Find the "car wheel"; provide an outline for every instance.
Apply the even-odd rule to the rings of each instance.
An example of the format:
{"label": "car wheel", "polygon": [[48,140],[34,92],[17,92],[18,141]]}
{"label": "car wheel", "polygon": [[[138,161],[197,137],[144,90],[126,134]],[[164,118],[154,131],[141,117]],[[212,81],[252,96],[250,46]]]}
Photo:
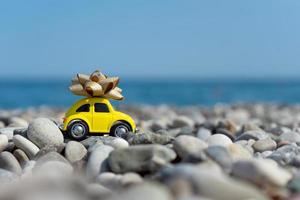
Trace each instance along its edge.
{"label": "car wheel", "polygon": [[111,129],[110,134],[110,135],[116,137],[125,138],[126,134],[131,131],[130,127],[125,123],[121,122],[116,123]]}
{"label": "car wheel", "polygon": [[81,140],[85,138],[87,136],[88,132],[88,126],[83,122],[79,120],[77,121],[75,121],[71,123],[68,127],[68,135],[73,139],[77,140]]}

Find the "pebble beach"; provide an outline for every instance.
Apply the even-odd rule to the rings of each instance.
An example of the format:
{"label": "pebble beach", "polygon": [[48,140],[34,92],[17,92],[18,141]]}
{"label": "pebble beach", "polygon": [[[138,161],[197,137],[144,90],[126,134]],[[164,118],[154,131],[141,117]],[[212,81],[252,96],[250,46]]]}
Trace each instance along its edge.
{"label": "pebble beach", "polygon": [[131,115],[135,120],[139,131],[135,133],[129,133],[123,138],[117,138],[109,136],[91,136],[81,141],[73,141],[64,136],[58,127],[62,122],[65,108],[43,107],[9,110],[0,110],[0,199],[23,200],[51,199],[64,200],[120,200],[153,200],[266,200],[270,199],[283,200],[295,200],[300,199],[300,105],[268,104],[234,104],[228,105],[220,104],[210,107],[191,106],[179,107],[166,105],[150,106],[131,105],[121,106],[120,110]]}

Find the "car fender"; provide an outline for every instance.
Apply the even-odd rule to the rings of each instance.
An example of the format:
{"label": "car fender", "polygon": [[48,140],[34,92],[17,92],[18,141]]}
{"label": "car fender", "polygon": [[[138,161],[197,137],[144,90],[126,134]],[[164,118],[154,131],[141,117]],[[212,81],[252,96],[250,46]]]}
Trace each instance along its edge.
{"label": "car fender", "polygon": [[71,118],[70,116],[64,124],[64,126],[63,130],[66,131],[67,131],[67,129],[70,123],[73,123],[71,122],[75,121],[79,120],[85,122],[89,129],[90,130],[91,125],[88,119],[85,117],[72,116]]}

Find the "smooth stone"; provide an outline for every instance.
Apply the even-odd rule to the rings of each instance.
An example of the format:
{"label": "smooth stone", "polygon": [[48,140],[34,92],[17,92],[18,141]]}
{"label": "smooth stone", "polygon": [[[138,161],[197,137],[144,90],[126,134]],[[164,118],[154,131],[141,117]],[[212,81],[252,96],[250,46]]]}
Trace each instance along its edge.
{"label": "smooth stone", "polygon": [[27,176],[31,177],[32,176],[32,172],[36,164],[36,161],[32,160],[29,160],[28,163],[27,161],[23,167],[23,172],[22,177],[29,177]]}
{"label": "smooth stone", "polygon": [[168,126],[169,122],[167,119],[162,119],[158,120],[153,120],[149,126],[149,127],[151,130],[152,131],[156,132],[160,130],[164,130],[167,129],[167,124]]}
{"label": "smooth stone", "polygon": [[10,152],[5,151],[1,153],[0,154],[0,168],[13,172],[17,174],[21,174],[22,170],[20,165],[18,161]]}
{"label": "smooth stone", "polygon": [[[157,131],[156,134],[157,134],[161,135],[166,136],[172,140],[173,139],[178,136],[181,132],[181,128],[175,128],[177,129],[162,130]],[[162,144],[164,143],[159,143]]]}
{"label": "smooth stone", "polygon": [[247,123],[243,125],[242,128],[242,133],[250,131],[263,131],[257,124],[251,123]]}
{"label": "smooth stone", "polygon": [[8,137],[5,135],[0,135],[0,152],[4,151],[8,146]]}
{"label": "smooth stone", "polygon": [[24,166],[29,160],[28,156],[26,154],[23,150],[19,149],[16,149],[13,153],[13,154],[20,164],[22,166]]}
{"label": "smooth stone", "polygon": [[270,138],[265,138],[267,139],[257,140],[253,145],[253,149],[257,152],[262,152],[276,149],[277,145],[275,141]]}
{"label": "smooth stone", "polygon": [[40,149],[38,153],[34,156],[34,159],[37,160],[41,157],[51,152],[54,152],[61,153],[62,149],[63,151],[62,146],[59,148],[56,146],[52,145],[48,145]]}
{"label": "smooth stone", "polygon": [[237,128],[238,129],[236,124],[231,120],[222,120],[221,122],[220,120],[217,126],[217,129],[221,129],[225,130],[229,132],[228,134],[232,136],[237,132]]}
{"label": "smooth stone", "polygon": [[195,135],[194,132],[194,128],[189,126],[187,126],[180,128],[180,132],[179,130],[178,136],[181,135],[187,135],[194,136]]}
{"label": "smooth stone", "polygon": [[234,143],[234,144],[229,145],[228,147],[228,151],[230,155],[233,160],[244,159],[248,159],[252,158],[252,154],[247,149],[241,145],[237,144]]}
{"label": "smooth stone", "polygon": [[194,122],[193,120],[186,116],[178,116],[174,118],[172,123],[171,126],[173,128],[180,128],[188,126],[189,127],[193,127],[195,123]]}
{"label": "smooth stone", "polygon": [[54,161],[56,161],[64,163],[70,165],[69,161],[60,154],[56,152],[52,151],[47,153],[46,154],[41,156],[42,157],[35,158],[36,162],[36,166],[38,166],[42,165],[47,162]]}
{"label": "smooth stone", "polygon": [[300,134],[296,132],[288,132],[281,134],[279,137],[280,141],[284,141],[293,142],[297,143],[299,146],[300,142]]}
{"label": "smooth stone", "polygon": [[283,165],[291,163],[294,159],[299,153],[299,147],[296,146],[298,145],[290,144],[289,145],[285,145],[275,150],[271,155],[266,158],[268,158],[272,159],[278,162],[278,163]]}
{"label": "smooth stone", "polygon": [[209,168],[205,168],[199,169],[199,167],[194,165],[188,164],[180,164],[170,168],[165,168],[161,170],[159,175],[161,180],[165,183],[173,182],[177,180],[185,180],[190,183],[193,189],[193,193],[198,196],[201,196],[217,200],[233,200],[250,199],[265,200],[269,199],[265,194],[256,187],[243,181],[237,180],[230,177],[223,173],[224,172],[217,173]]}
{"label": "smooth stone", "polygon": [[69,164],[63,162],[57,161],[52,160],[52,161],[45,162],[41,164],[37,165],[33,168],[33,172],[34,174],[56,177],[60,177],[61,179],[62,175],[64,177],[71,176],[73,172],[73,167]]}
{"label": "smooth stone", "polygon": [[2,184],[9,183],[10,183],[14,181],[18,180],[19,176],[12,172],[4,169],[0,169],[0,181],[2,186],[4,185]]}
{"label": "smooth stone", "polygon": [[233,165],[231,174],[236,177],[239,178],[246,180],[258,185],[259,186],[277,186],[281,187],[285,186],[292,177],[291,173],[280,167],[278,165],[275,161],[267,159],[253,159],[251,160],[246,160],[236,161]]}
{"label": "smooth stone", "polygon": [[96,178],[99,173],[102,172],[108,171],[108,168],[107,159],[111,151],[113,151],[113,149],[111,146],[105,145],[101,145],[92,151],[89,157],[86,168],[86,174],[88,178],[88,179],[92,180]]}
{"label": "smooth stone", "polygon": [[25,120],[19,117],[11,117],[9,120],[8,124],[10,124],[7,126],[12,127],[22,127],[27,128],[28,126],[28,122]]}
{"label": "smooth stone", "polygon": [[200,128],[197,132],[197,137],[202,140],[204,140],[204,141],[208,139],[212,134],[210,130],[205,128]]}
{"label": "smooth stone", "polygon": [[226,129],[220,129],[220,128],[216,130],[216,134],[221,134],[225,135],[233,141],[234,141],[235,135]]}
{"label": "smooth stone", "polygon": [[17,148],[23,150],[30,159],[33,159],[35,155],[39,152],[39,148],[33,143],[31,141],[20,135],[16,135],[13,137],[13,141]]}
{"label": "smooth stone", "polygon": [[108,159],[108,162],[111,170],[116,173],[121,173],[132,172],[143,173],[154,172],[158,170],[162,167],[168,165],[170,161],[174,160],[176,157],[176,153],[172,150],[162,145],[153,144],[155,145],[137,145],[122,149],[118,149],[111,152]]}
{"label": "smooth stone", "polygon": [[111,190],[120,190],[122,188],[121,185],[121,181],[122,175],[118,175],[110,172],[106,172],[99,174],[96,178],[96,182],[107,188]]}
{"label": "smooth stone", "polygon": [[0,128],[0,135],[5,135],[9,138],[7,139],[10,140],[12,139],[14,135],[14,131],[18,129],[25,129],[22,127],[6,127],[4,128]]}
{"label": "smooth stone", "polygon": [[180,158],[183,158],[190,154],[198,153],[208,147],[208,145],[203,141],[202,140],[192,136],[185,135],[181,135],[181,136],[176,137],[174,141],[173,142],[173,148]]}
{"label": "smooth stone", "polygon": [[269,137],[268,134],[263,131],[249,131],[245,132],[240,135],[236,138],[236,141],[241,140],[249,140],[251,139],[256,140],[260,140],[265,139]]}
{"label": "smooth stone", "polygon": [[205,150],[206,155],[213,160],[219,164],[224,170],[229,171],[231,167],[232,163],[232,159],[227,149],[228,148],[226,148],[222,146],[211,146],[206,149]]}
{"label": "smooth stone", "polygon": [[13,133],[15,135],[20,135],[26,138],[27,138],[27,128],[22,128],[24,129],[15,129]]}
{"label": "smooth stone", "polygon": [[122,186],[122,187],[126,187],[142,183],[143,182],[143,178],[138,174],[133,172],[128,172],[130,173],[125,173],[122,177],[120,181],[120,182]]}
{"label": "smooth stone", "polygon": [[79,142],[74,141],[70,141],[66,144],[65,151],[65,155],[66,159],[70,161],[72,163],[79,161],[85,158],[87,154],[87,149]]}
{"label": "smooth stone", "polygon": [[93,184],[89,184],[86,188],[86,192],[88,193],[88,199],[103,199],[109,196],[110,194],[111,196],[112,191],[105,187],[101,185],[96,183],[91,183]]}
{"label": "smooth stone", "polygon": [[0,122],[0,129],[5,127],[5,123],[1,121]]}
{"label": "smooth stone", "polygon": [[222,134],[215,134],[211,136],[206,140],[206,141],[209,146],[214,146],[214,145],[227,147],[228,145],[232,144],[232,142],[230,138]]}
{"label": "smooth stone", "polygon": [[29,124],[27,134],[28,138],[40,148],[42,148],[48,145],[53,145],[58,147],[62,146],[64,141],[63,134],[55,123],[49,119],[45,118],[38,118],[34,120]]}
{"label": "smooth stone", "polygon": [[172,142],[174,138],[171,136],[167,134],[161,135],[163,134],[157,134],[152,132],[147,131],[147,132],[132,133],[128,133],[124,139],[127,140],[130,145],[147,144],[167,144]]}
{"label": "smooth stone", "polygon": [[123,148],[125,148],[129,146],[128,142],[125,140],[121,138],[115,137],[107,136],[105,137],[100,137],[100,142],[101,140],[103,144],[106,145],[112,146],[114,149]]}
{"label": "smooth stone", "polygon": [[116,194],[116,193],[112,195],[107,199],[105,200],[114,200],[118,199],[127,200],[142,200],[140,199],[147,200],[173,200],[172,196],[171,195],[166,187],[160,184],[156,183],[143,183],[138,185],[128,188],[130,189],[125,190],[118,194]]}

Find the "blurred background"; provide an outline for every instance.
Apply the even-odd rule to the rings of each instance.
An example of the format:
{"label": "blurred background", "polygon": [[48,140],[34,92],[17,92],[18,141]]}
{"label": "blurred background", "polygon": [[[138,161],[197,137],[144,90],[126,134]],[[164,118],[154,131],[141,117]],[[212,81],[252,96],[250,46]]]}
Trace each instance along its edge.
{"label": "blurred background", "polygon": [[120,86],[126,99],[121,104],[152,104],[197,105],[211,106],[217,103],[260,102],[296,103],[300,102],[300,36],[300,1],[294,0],[285,1],[277,0],[263,1],[259,0],[245,1],[236,0],[222,1],[213,0],[207,1],[196,0],[182,1],[178,0],[126,1],[104,1],[94,0],[86,1],[68,0],[64,1],[52,0],[37,1],[33,0],[21,1],[12,0],[0,2],[0,92],[0,108],[24,108],[45,105],[63,107],[69,106],[76,100],[82,97],[72,95],[68,88],[72,77],[77,73],[89,74],[97,69],[108,75],[121,77]]}

